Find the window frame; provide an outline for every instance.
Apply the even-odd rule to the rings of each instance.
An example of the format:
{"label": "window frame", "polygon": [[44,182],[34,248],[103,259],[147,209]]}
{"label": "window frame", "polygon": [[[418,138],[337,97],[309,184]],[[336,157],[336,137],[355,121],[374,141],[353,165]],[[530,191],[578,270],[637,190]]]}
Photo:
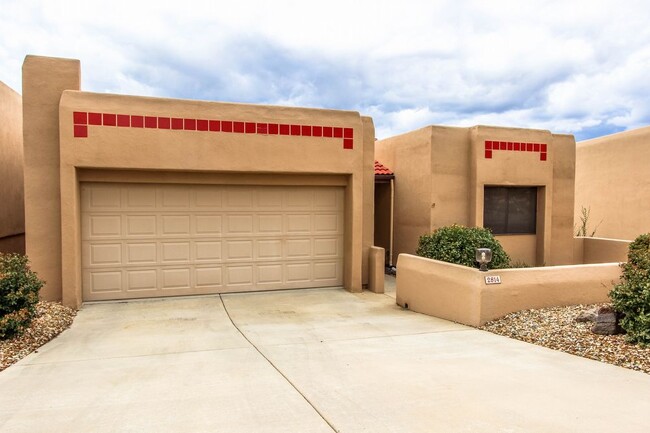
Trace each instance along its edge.
{"label": "window frame", "polygon": [[[533,186],[516,186],[494,185],[484,185],[483,206],[483,227],[490,229],[494,235],[502,236],[521,235],[535,235],[537,234],[539,187]],[[534,193],[533,207],[532,212],[532,221],[528,221],[532,226],[532,231],[512,231],[509,226],[510,208],[511,205],[510,192],[514,190],[529,190]],[[502,232],[495,231],[493,228],[486,225],[486,217],[488,189],[501,190],[505,190],[506,194],[506,198],[505,219],[504,224],[505,230]]]}

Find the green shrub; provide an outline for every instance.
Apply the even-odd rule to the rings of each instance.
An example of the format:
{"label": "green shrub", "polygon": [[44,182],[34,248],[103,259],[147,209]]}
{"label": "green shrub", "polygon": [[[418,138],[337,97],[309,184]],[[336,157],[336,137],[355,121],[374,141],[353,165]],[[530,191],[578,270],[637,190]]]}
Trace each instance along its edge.
{"label": "green shrub", "polygon": [[38,292],[44,284],[29,267],[27,257],[19,254],[0,254],[0,339],[7,339],[21,332],[31,321],[35,314],[35,308],[38,301]]}
{"label": "green shrub", "polygon": [[615,310],[621,313],[623,317],[620,322],[621,327],[625,330],[629,341],[643,345],[650,345],[650,233],[638,236],[635,241],[630,244],[628,252],[628,261],[621,264],[622,270],[621,283],[615,286],[609,295]]}
{"label": "green shrub", "polygon": [[475,257],[475,248],[490,248],[492,252],[492,261],[488,264],[488,268],[497,269],[508,268],[510,264],[510,258],[499,243],[488,229],[477,227],[466,227],[454,224],[455,225],[438,228],[431,234],[420,236],[417,252],[419,256],[472,267],[478,267]]}

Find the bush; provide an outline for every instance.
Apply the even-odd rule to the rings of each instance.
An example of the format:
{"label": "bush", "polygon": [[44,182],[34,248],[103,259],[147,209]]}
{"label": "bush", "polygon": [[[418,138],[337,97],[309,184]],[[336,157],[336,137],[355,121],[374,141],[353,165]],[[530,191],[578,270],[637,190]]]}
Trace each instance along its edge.
{"label": "bush", "polygon": [[492,260],[487,267],[494,269],[501,269],[510,267],[510,258],[499,243],[488,229],[477,227],[466,227],[454,224],[455,225],[438,228],[431,234],[420,236],[417,252],[419,256],[472,267],[478,267],[475,257],[475,248],[490,248],[492,252]]}
{"label": "bush", "polygon": [[609,295],[615,310],[623,316],[620,322],[621,327],[626,331],[628,342],[639,343],[644,346],[650,345],[650,233],[641,235],[629,246],[627,263],[621,263],[622,272],[621,283],[615,286]]}
{"label": "bush", "polygon": [[25,327],[29,325],[36,312],[35,308],[38,301],[38,292],[44,284],[29,267],[27,257],[19,254],[0,254],[0,339],[7,339],[21,332]]}

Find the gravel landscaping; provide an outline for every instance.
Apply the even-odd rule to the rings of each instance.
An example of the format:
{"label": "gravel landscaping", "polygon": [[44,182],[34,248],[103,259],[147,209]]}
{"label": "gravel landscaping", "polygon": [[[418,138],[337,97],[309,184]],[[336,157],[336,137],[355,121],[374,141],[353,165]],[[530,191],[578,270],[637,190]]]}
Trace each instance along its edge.
{"label": "gravel landscaping", "polygon": [[595,304],[564,307],[556,307],[516,312],[487,323],[480,328],[487,331],[512,338],[591,359],[650,374],[650,347],[646,348],[629,344],[625,340],[625,335],[616,335],[608,336],[591,333],[592,322],[576,322],[576,318],[581,312],[608,304]]}
{"label": "gravel landscaping", "polygon": [[10,339],[0,341],[0,371],[17,362],[55,337],[71,325],[76,314],[76,311],[72,309],[55,302],[50,302],[40,301],[36,307],[37,312],[36,316],[32,321],[29,327],[20,335]]}

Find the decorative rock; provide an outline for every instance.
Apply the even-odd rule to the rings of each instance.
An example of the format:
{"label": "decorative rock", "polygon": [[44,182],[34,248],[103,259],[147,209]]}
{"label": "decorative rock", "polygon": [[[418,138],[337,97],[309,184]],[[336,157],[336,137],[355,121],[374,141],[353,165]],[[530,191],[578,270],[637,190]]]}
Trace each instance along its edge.
{"label": "decorative rock", "polygon": [[599,308],[594,319],[595,323],[591,330],[593,333],[601,335],[615,335],[621,333],[621,329],[618,324],[618,320],[617,313],[609,306],[604,306]]}
{"label": "decorative rock", "polygon": [[591,309],[582,311],[576,318],[575,321],[578,322],[594,322],[598,312],[598,308],[593,308]]}

